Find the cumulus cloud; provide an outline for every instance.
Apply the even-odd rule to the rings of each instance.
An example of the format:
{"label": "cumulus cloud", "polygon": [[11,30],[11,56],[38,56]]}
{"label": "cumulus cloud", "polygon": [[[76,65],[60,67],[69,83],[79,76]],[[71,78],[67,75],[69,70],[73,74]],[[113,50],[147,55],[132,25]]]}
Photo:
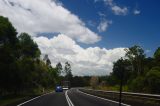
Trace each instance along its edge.
{"label": "cumulus cloud", "polygon": [[79,42],[86,43],[94,43],[100,40],[100,38],[97,34],[86,27],[84,22],[81,21],[79,17],[72,13],[61,5],[63,4],[59,2],[56,1],[58,0],[0,0],[0,15],[2,15],[8,17],[15,27],[17,28],[18,32],[26,32],[36,37],[37,33],[42,33],[47,32],[45,33],[51,32],[62,33],[66,35]]}
{"label": "cumulus cloud", "polygon": [[93,47],[83,48],[74,41],[74,40],[63,34],[59,34],[59,35],[49,39],[43,36],[39,37],[35,37],[34,39],[38,44],[42,52],[42,54],[48,54],[53,66],[55,66],[56,63],[61,62],[64,64],[67,60],[68,61],[71,63],[74,76],[75,75],[105,75],[110,73],[111,71],[112,73],[113,62],[120,58],[121,56],[122,58],[125,54],[124,48],[104,49],[106,48]]}
{"label": "cumulus cloud", "polygon": [[[104,49],[106,48],[92,47],[84,48],[77,44],[77,42],[88,43],[94,43],[100,40],[100,37],[95,33],[85,26],[85,23],[81,21],[79,17],[75,15],[65,8],[64,8],[62,3],[58,2],[55,0],[0,0],[0,15],[8,17],[9,19],[16,28],[18,32],[26,32],[30,34],[37,43],[43,55],[47,54],[51,60],[53,66],[59,62],[65,63],[67,61],[71,63],[74,76],[75,75],[102,75],[109,74],[112,70],[114,60],[115,61],[121,57],[123,57],[125,53],[124,48]],[[57,36],[52,36],[49,38],[43,35],[43,33],[57,33]],[[101,25],[101,31],[105,31],[108,26],[108,22],[107,25]],[[42,33],[41,36],[37,36],[38,33]]]}
{"label": "cumulus cloud", "polygon": [[106,31],[109,25],[112,24],[112,21],[107,21],[109,20],[102,19],[100,23],[97,28],[99,32],[103,32]]}
{"label": "cumulus cloud", "polygon": [[142,12],[139,10],[135,9],[133,12],[134,15],[138,15]]}

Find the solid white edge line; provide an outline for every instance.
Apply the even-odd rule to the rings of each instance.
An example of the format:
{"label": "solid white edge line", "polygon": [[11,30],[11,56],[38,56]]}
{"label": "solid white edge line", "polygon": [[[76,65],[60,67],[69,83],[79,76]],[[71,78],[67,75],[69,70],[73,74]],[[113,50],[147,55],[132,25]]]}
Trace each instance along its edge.
{"label": "solid white edge line", "polygon": [[74,106],[67,93],[68,93],[68,89],[65,93],[65,96],[69,106]]}
{"label": "solid white edge line", "polygon": [[[79,91],[79,92],[89,96],[91,96],[104,100],[115,103],[119,104],[119,102],[108,99],[100,97],[86,93],[83,92],[78,89],[76,90]],[[122,103],[120,104],[127,106],[132,106],[127,104]]]}
{"label": "solid white edge line", "polygon": [[39,98],[48,94],[54,93],[52,92],[49,93],[47,93],[36,97],[24,102],[17,105],[17,106],[21,106],[29,102]]}

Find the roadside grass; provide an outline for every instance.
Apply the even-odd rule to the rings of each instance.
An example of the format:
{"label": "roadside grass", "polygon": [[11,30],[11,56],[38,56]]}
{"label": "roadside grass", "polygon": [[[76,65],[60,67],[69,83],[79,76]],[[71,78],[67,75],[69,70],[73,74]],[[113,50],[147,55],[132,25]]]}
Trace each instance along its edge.
{"label": "roadside grass", "polygon": [[0,96],[0,106],[15,106],[22,102],[23,102],[37,96],[45,94],[51,92],[55,91],[54,90],[53,88],[49,88],[44,90],[40,89],[34,89],[32,92],[23,94],[15,95],[10,95]]}
{"label": "roadside grass", "polygon": [[[4,97],[0,100],[0,106],[8,106],[17,102],[18,104],[19,101],[26,100],[32,98],[30,96],[18,95],[20,96],[9,95]],[[33,95],[32,96],[33,98]]]}
{"label": "roadside grass", "polygon": [[[120,88],[119,85],[114,85],[116,86],[98,86],[94,89],[96,90],[100,90],[111,91],[119,91]],[[128,86],[123,86],[122,90],[123,88],[123,92],[129,92],[130,90],[129,91]],[[91,87],[90,86],[90,88],[91,88]]]}

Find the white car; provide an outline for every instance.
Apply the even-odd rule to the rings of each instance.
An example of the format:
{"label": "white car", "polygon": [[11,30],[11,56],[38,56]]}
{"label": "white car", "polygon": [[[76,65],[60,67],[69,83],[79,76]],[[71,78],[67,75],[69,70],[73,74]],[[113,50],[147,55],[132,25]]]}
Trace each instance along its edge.
{"label": "white car", "polygon": [[63,90],[68,90],[70,88],[67,86],[63,86],[63,88],[62,86]]}

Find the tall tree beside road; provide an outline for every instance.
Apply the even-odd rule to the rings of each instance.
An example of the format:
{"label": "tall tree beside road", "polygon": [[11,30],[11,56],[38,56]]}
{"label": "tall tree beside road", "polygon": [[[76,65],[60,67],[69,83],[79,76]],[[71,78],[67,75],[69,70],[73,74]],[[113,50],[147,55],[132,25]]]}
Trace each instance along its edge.
{"label": "tall tree beside road", "polygon": [[[117,79],[117,85],[121,79],[122,80],[123,80],[123,83],[126,84],[127,84],[128,79],[129,81],[130,76],[130,72],[129,68],[130,64],[128,60],[124,59],[122,59],[122,58],[118,60],[114,63],[113,68],[113,72],[110,74]],[[123,79],[122,78],[123,75]]]}
{"label": "tall tree beside road", "polygon": [[13,44],[17,43],[17,35],[16,37],[17,33],[16,30],[9,21],[8,18],[3,18],[5,17],[0,16],[0,44],[2,45],[9,44]]}
{"label": "tall tree beside road", "polygon": [[71,66],[69,62],[66,62],[65,64],[64,71],[66,80],[67,80],[71,81],[73,76],[71,70],[72,72],[71,67]]}
{"label": "tall tree beside road", "polygon": [[138,75],[142,74],[143,72],[143,65],[145,64],[143,64],[145,57],[144,50],[139,46],[135,45],[135,46],[128,48],[130,49],[125,49],[126,51],[126,56],[129,60],[131,63],[133,74]]}
{"label": "tall tree beside road", "polygon": [[18,54],[19,54],[17,50],[18,48],[18,41],[17,36],[16,38],[17,33],[15,29],[9,21],[8,19],[1,16],[0,17],[0,92],[7,91],[5,90],[12,91],[12,90],[16,92],[15,87],[12,86],[17,83],[18,79],[16,76],[17,76],[17,65],[16,60],[17,60],[19,56]]}
{"label": "tall tree beside road", "polygon": [[43,57],[45,58],[43,59],[47,66],[51,66],[51,62],[47,54]]}
{"label": "tall tree beside road", "polygon": [[38,46],[31,38],[27,33],[21,33],[19,37],[18,37],[20,45],[21,45],[21,57],[25,57],[23,56],[27,57],[36,58],[34,59],[38,58],[37,59],[39,58],[41,53],[38,47]]}
{"label": "tall tree beside road", "polygon": [[56,69],[51,66],[51,63],[49,59],[47,59],[46,63],[40,59],[41,52],[40,51],[38,47],[38,46],[27,33],[21,33],[19,37],[17,37],[17,33],[15,29],[12,25],[7,18],[0,16],[0,95],[15,94],[19,94],[24,92],[33,93],[35,93],[34,92],[36,88],[36,91],[43,88],[47,88],[51,86],[54,86],[55,82],[57,79],[57,73]]}
{"label": "tall tree beside road", "polygon": [[56,67],[58,75],[59,75],[63,72],[60,72],[63,70],[62,65],[60,62],[56,64]]}

